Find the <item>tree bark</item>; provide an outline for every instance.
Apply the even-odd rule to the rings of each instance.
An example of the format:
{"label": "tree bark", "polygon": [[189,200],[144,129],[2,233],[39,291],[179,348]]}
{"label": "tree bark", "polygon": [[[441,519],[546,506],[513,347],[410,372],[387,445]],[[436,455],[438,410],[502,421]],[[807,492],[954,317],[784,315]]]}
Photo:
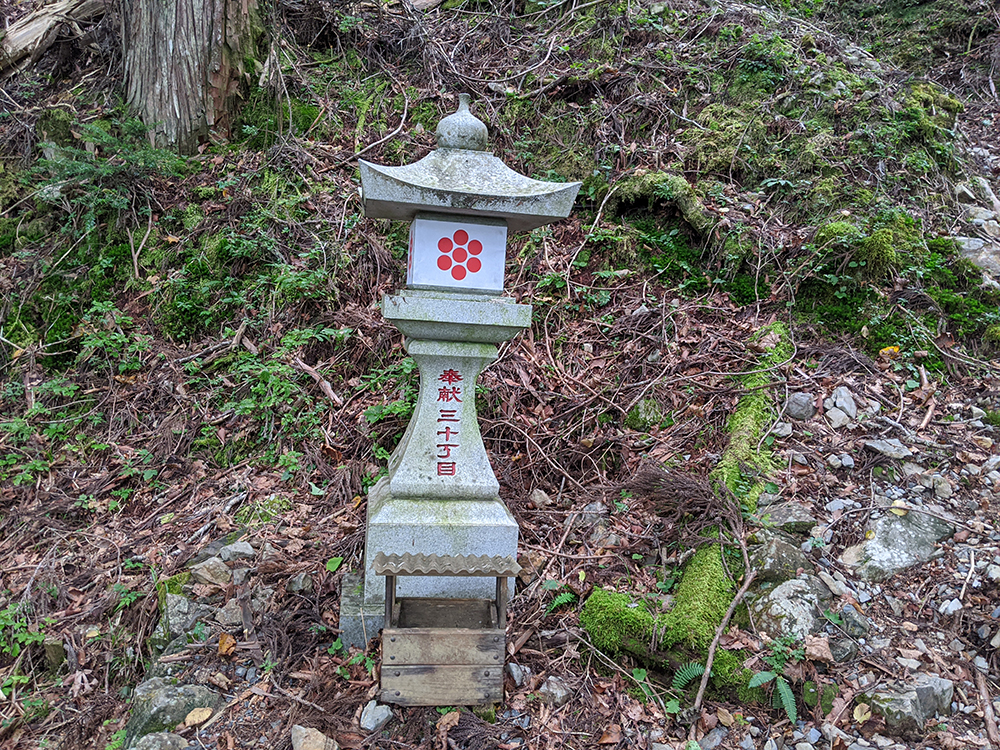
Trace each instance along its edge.
{"label": "tree bark", "polygon": [[127,100],[150,130],[151,141],[158,147],[176,147],[181,154],[193,154],[213,129],[228,135],[231,111],[236,101],[239,88],[247,73],[247,60],[252,59],[257,38],[261,30],[257,0],[132,0],[126,7],[123,35],[125,76]]}

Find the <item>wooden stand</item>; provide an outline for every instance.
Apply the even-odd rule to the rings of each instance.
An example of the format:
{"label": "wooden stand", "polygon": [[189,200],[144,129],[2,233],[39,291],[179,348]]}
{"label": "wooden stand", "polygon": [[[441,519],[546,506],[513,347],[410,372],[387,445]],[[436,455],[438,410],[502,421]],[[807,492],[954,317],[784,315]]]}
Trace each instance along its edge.
{"label": "wooden stand", "polygon": [[[385,622],[382,640],[381,701],[410,706],[478,705],[502,701],[506,622],[507,578],[520,572],[520,567],[513,558],[478,556],[388,555],[379,552],[374,561],[375,574],[386,576]],[[424,576],[496,577],[496,592],[494,601],[482,599],[396,598],[396,578],[403,575]]]}

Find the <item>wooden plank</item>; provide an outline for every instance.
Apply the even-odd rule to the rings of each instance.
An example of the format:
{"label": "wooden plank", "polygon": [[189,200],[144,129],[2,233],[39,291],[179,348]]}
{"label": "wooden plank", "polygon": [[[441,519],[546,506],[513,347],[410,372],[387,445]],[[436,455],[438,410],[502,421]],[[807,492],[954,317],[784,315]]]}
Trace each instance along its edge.
{"label": "wooden plank", "polygon": [[453,666],[414,666],[394,668],[383,665],[381,675],[381,701],[406,706],[429,706],[478,705],[501,702],[503,698],[502,664],[492,667]]}
{"label": "wooden plank", "polygon": [[492,629],[496,628],[496,610],[493,601],[478,599],[398,598],[396,601],[400,607],[400,612],[394,621],[401,628],[453,628]]}
{"label": "wooden plank", "polygon": [[383,669],[390,669],[397,666],[426,665],[460,665],[503,666],[505,639],[503,631],[458,628],[450,629],[424,628],[394,629],[384,629],[382,638]]}

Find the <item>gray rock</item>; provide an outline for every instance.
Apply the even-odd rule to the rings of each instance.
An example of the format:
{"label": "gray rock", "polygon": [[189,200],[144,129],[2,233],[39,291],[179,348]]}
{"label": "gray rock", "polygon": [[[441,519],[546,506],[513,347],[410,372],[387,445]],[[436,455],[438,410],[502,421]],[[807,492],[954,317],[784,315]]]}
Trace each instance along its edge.
{"label": "gray rock", "polygon": [[215,709],[221,702],[220,695],[202,685],[174,685],[164,678],[158,677],[146,681],[137,686],[133,695],[132,714],[126,726],[125,746],[130,747],[141,737],[148,734],[174,728],[183,721],[192,710],[205,707]]}
{"label": "gray rock", "polygon": [[821,740],[823,736],[821,732],[816,727],[811,727],[808,731],[806,738],[807,741],[812,744],[815,744]]}
{"label": "gray rock", "polygon": [[141,737],[136,744],[131,747],[131,750],[185,750],[188,746],[187,740],[183,737],[174,733],[162,732],[155,732]]}
{"label": "gray rock", "polygon": [[799,638],[821,631],[827,622],[820,615],[831,603],[831,593],[819,578],[804,573],[799,578],[785,582],[755,599],[750,606],[759,629],[765,631],[774,638],[786,635],[792,635]]}
{"label": "gray rock", "polygon": [[841,559],[847,564],[856,564],[856,574],[864,580],[877,581],[885,580],[905,569],[923,563],[940,556],[942,552],[936,547],[936,543],[945,540],[955,533],[955,527],[951,524],[920,512],[911,511],[902,516],[887,512],[869,524],[870,538],[860,544],[845,550]]}
{"label": "gray rock", "polygon": [[1000,581],[1000,565],[995,564],[991,564],[987,566],[985,573],[987,577],[992,581]]}
{"label": "gray rock", "polygon": [[230,569],[220,557],[211,557],[191,568],[192,577],[200,583],[222,587],[226,586],[231,580],[232,574]]}
{"label": "gray rock", "polygon": [[293,750],[339,750],[339,745],[334,741],[315,728],[308,728],[298,725],[293,725],[291,729],[291,741]]}
{"label": "gray rock", "polygon": [[909,458],[914,454],[896,438],[886,440],[874,440],[866,441],[865,447],[875,451],[890,458],[899,459]]}
{"label": "gray rock", "polygon": [[192,601],[181,595],[166,593],[164,597],[163,610],[160,621],[151,639],[155,648],[162,649],[176,639],[187,634],[197,621],[212,614],[213,608]]}
{"label": "gray rock", "polygon": [[790,395],[786,401],[783,412],[788,418],[804,421],[810,419],[816,414],[816,408],[814,402],[814,397],[809,394],[801,392],[797,392]]}
{"label": "gray rock", "polygon": [[782,438],[790,436],[793,431],[793,426],[787,422],[776,422],[770,433],[777,437]]}
{"label": "gray rock", "polygon": [[763,521],[788,533],[797,534],[806,534],[818,523],[808,507],[802,504],[793,502],[769,506],[767,510],[763,515]]}
{"label": "gray rock", "polygon": [[366,705],[362,712],[360,720],[360,728],[364,731],[370,733],[376,732],[382,728],[393,716],[391,709],[387,706],[378,704],[375,700],[371,700]]}
{"label": "gray rock", "polygon": [[870,704],[874,713],[883,717],[889,730],[895,733],[906,735],[915,735],[922,734],[925,721],[937,715],[950,713],[954,687],[952,681],[931,675],[917,675],[912,684],[893,684],[875,691],[860,694],[859,699]]}
{"label": "gray rock", "polygon": [[62,636],[46,635],[43,642],[46,666],[53,672],[57,670],[66,659],[66,652]]}
{"label": "gray rock", "polygon": [[215,619],[224,626],[242,625],[242,609],[236,597],[233,597],[222,607],[215,613]]}
{"label": "gray rock", "polygon": [[755,744],[753,739],[751,735],[747,734],[740,740],[739,747],[743,750],[755,750]]}
{"label": "gray rock", "polygon": [[218,557],[222,560],[227,562],[239,559],[253,558],[256,553],[254,549],[247,541],[240,540],[231,544],[223,546],[219,551]]}
{"label": "gray rock", "polygon": [[522,687],[531,673],[530,668],[522,666],[513,662],[508,662],[505,668],[514,681],[517,687]]}
{"label": "gray rock", "polygon": [[835,597],[840,597],[845,596],[851,593],[849,588],[842,582],[838,580],[828,573],[820,570],[817,575],[829,589]]}
{"label": "gray rock", "polygon": [[547,507],[551,504],[551,498],[545,491],[539,488],[535,488],[530,494],[529,501],[536,509],[543,509]]}
{"label": "gray rock", "polygon": [[827,457],[827,465],[831,468],[836,470],[842,468],[843,464],[839,456],[832,454]]}
{"label": "gray rock", "polygon": [[946,499],[951,497],[953,493],[953,488],[947,479],[939,474],[936,474],[931,477],[931,483],[936,497],[940,499]]}
{"label": "gray rock", "polygon": [[952,598],[954,599],[946,600],[938,607],[938,611],[942,614],[948,616],[953,615],[963,608],[961,600],[957,598]]}
{"label": "gray rock", "polygon": [[830,650],[835,663],[843,663],[848,662],[856,658],[859,652],[858,644],[853,640],[849,638],[837,638],[830,641]]}
{"label": "gray rock", "polygon": [[868,618],[859,612],[853,605],[847,604],[841,609],[842,626],[843,630],[850,635],[858,638],[862,637],[868,633],[871,626]]}
{"label": "gray rock", "polygon": [[960,183],[955,186],[955,198],[959,203],[974,204],[979,200],[972,186],[967,183]]}
{"label": "gray rock", "polygon": [[721,726],[716,726],[697,743],[701,750],[715,750],[721,746],[729,734],[729,730]]}
{"label": "gray rock", "polygon": [[815,568],[798,546],[777,535],[770,535],[763,544],[756,546],[749,557],[753,568],[758,571],[758,580],[762,582],[780,583],[797,577],[800,570],[810,573],[814,572]]}
{"label": "gray rock", "polygon": [[286,591],[290,593],[310,593],[313,589],[313,580],[309,574],[304,572],[295,575],[290,578],[286,585]]}
{"label": "gray rock", "polygon": [[776,741],[772,738],[767,740],[764,744],[762,750],[779,750],[779,747]]}
{"label": "gray rock", "polygon": [[795,744],[795,750],[815,750],[812,744],[806,741],[802,741]]}
{"label": "gray rock", "polygon": [[830,423],[831,427],[835,429],[839,429],[850,423],[850,417],[845,412],[838,408],[834,407],[826,411],[825,415]]}
{"label": "gray rock", "polygon": [[568,703],[572,696],[572,692],[563,680],[558,677],[553,676],[546,679],[539,689],[538,694],[543,703],[559,707]]}
{"label": "gray rock", "polygon": [[853,458],[848,454],[842,454],[838,457],[843,467],[849,469],[855,467],[855,462]]}
{"label": "gray rock", "polygon": [[852,419],[856,419],[858,411],[851,391],[845,386],[839,386],[834,391],[832,396],[835,407],[839,409]]}

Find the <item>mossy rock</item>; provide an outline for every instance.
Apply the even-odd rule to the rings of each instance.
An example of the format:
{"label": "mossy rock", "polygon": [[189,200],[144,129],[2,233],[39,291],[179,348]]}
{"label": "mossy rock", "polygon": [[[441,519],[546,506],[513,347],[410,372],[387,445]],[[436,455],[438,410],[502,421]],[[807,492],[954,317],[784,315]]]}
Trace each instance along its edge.
{"label": "mossy rock", "polygon": [[630,650],[629,645],[642,645],[648,643],[651,637],[654,623],[654,618],[643,601],[637,601],[627,594],[614,592],[601,588],[595,588],[583,606],[580,617],[580,624],[588,634],[596,647],[610,654],[614,654]]}
{"label": "mossy rock", "polygon": [[73,113],[61,108],[55,108],[48,110],[41,114],[35,126],[37,137],[40,142],[53,143],[60,147],[68,147],[76,145],[76,140],[72,134],[71,130],[76,121]]}
{"label": "mossy rock", "polygon": [[634,407],[627,414],[624,421],[625,426],[639,432],[647,432],[653,427],[659,424],[663,418],[663,414],[659,404],[655,399],[643,399]]}
{"label": "mossy rock", "polygon": [[698,236],[706,236],[716,224],[715,220],[709,215],[692,187],[683,176],[667,172],[643,172],[625,180],[620,184],[616,194],[611,200],[611,211],[618,211],[623,205],[636,204],[644,201],[650,206],[659,201],[670,203],[676,206],[681,215]]}
{"label": "mossy rock", "polygon": [[667,630],[661,637],[661,642],[673,644],[678,643],[701,650],[707,648],[732,599],[735,588],[723,565],[721,548],[713,545],[699,549],[686,566],[676,592],[674,606],[666,615]]}
{"label": "mossy rock", "polygon": [[865,263],[865,269],[867,277],[879,279],[886,277],[899,266],[899,258],[895,245],[895,236],[890,228],[881,228],[862,241],[857,253],[857,258]]}
{"label": "mossy rock", "polygon": [[853,224],[845,221],[834,221],[825,225],[818,230],[814,239],[814,243],[818,249],[850,249],[857,245],[864,236],[863,232]]}

